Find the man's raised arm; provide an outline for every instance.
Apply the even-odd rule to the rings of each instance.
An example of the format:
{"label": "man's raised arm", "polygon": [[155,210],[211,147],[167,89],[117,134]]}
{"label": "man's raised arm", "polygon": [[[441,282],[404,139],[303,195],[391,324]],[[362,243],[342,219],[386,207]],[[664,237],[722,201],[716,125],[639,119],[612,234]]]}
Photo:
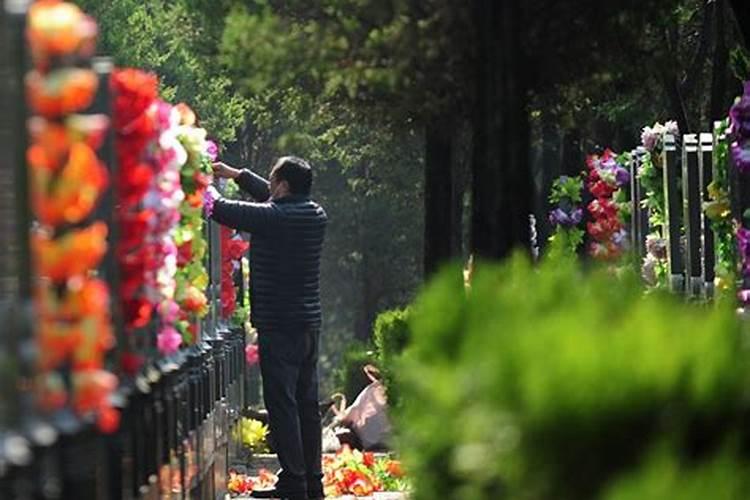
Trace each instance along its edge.
{"label": "man's raised arm", "polygon": [[278,208],[271,203],[258,203],[225,199],[213,186],[208,186],[206,196],[212,201],[207,201],[205,211],[206,216],[225,226],[238,230],[250,233],[260,233],[272,231],[280,216]]}
{"label": "man's raised arm", "polygon": [[238,184],[240,188],[251,196],[255,200],[259,202],[266,202],[270,197],[269,181],[247,169],[237,169],[223,162],[218,161],[213,163],[214,174],[218,177],[233,179]]}

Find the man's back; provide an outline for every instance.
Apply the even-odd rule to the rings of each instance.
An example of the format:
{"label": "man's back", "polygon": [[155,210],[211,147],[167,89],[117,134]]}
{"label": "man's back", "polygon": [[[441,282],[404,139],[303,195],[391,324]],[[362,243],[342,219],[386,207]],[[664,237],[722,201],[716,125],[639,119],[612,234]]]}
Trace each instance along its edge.
{"label": "man's back", "polygon": [[309,329],[319,329],[321,324],[320,283],[320,262],[327,218],[324,210],[316,203],[304,197],[291,196],[267,203],[273,211],[273,222],[266,231],[258,231],[251,235],[250,284],[253,325],[262,331]]}

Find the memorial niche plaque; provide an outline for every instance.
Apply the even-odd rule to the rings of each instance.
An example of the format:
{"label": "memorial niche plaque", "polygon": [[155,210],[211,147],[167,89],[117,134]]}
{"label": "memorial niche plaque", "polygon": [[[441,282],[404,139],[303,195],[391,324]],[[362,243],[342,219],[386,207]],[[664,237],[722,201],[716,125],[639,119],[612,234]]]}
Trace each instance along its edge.
{"label": "memorial niche plaque", "polygon": [[5,303],[17,299],[19,291],[19,259],[18,228],[15,223],[17,218],[16,208],[18,203],[15,164],[18,160],[19,122],[19,102],[21,98],[18,86],[17,72],[13,64],[12,43],[7,14],[4,8],[0,8],[0,152],[0,224],[0,302]]}

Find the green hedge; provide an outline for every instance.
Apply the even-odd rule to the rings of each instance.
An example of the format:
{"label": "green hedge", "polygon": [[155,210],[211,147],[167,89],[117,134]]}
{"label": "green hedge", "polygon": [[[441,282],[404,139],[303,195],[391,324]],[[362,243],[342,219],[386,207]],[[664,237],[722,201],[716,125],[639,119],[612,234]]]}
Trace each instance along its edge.
{"label": "green hedge", "polygon": [[395,309],[383,312],[376,319],[373,333],[377,357],[377,364],[381,372],[388,396],[390,406],[396,406],[400,399],[398,388],[395,382],[393,366],[407,345],[410,339],[409,319],[410,315],[409,308],[404,309]]}
{"label": "green hedge", "polygon": [[604,271],[584,275],[573,263],[555,260],[533,269],[524,258],[518,257],[501,266],[479,265],[469,294],[464,291],[458,267],[440,276],[416,302],[411,323],[413,338],[396,371],[403,404],[396,411],[402,453],[416,485],[415,500],[440,498],[538,500],[604,500],[725,499],[746,498],[750,489],[750,459],[750,354],[734,312],[727,308],[688,305],[661,294],[644,295],[635,276],[622,276],[617,280]]}

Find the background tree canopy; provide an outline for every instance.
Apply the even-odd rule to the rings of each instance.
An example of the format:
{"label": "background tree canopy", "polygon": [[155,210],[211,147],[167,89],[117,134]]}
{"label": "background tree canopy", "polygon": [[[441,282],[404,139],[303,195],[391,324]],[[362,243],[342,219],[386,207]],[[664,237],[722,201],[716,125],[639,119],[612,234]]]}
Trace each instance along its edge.
{"label": "background tree canopy", "polygon": [[103,52],[113,55],[118,64],[150,68],[160,75],[165,98],[192,104],[210,133],[222,141],[226,160],[265,172],[279,154],[296,154],[310,159],[316,167],[315,195],[327,208],[331,221],[322,270],[325,317],[324,366],[336,365],[343,341],[368,338],[377,312],[408,303],[424,278],[445,261],[475,252],[490,257],[504,256],[513,246],[529,244],[528,214],[534,212],[544,234],[545,194],[554,175],[581,170],[584,151],[608,144],[621,149],[637,146],[641,127],[657,120],[677,119],[684,131],[707,130],[712,120],[724,115],[749,67],[741,35],[749,20],[742,3],[725,0],[615,0],[610,2],[542,0],[473,1],[415,0],[81,0],[77,1],[100,20]]}

